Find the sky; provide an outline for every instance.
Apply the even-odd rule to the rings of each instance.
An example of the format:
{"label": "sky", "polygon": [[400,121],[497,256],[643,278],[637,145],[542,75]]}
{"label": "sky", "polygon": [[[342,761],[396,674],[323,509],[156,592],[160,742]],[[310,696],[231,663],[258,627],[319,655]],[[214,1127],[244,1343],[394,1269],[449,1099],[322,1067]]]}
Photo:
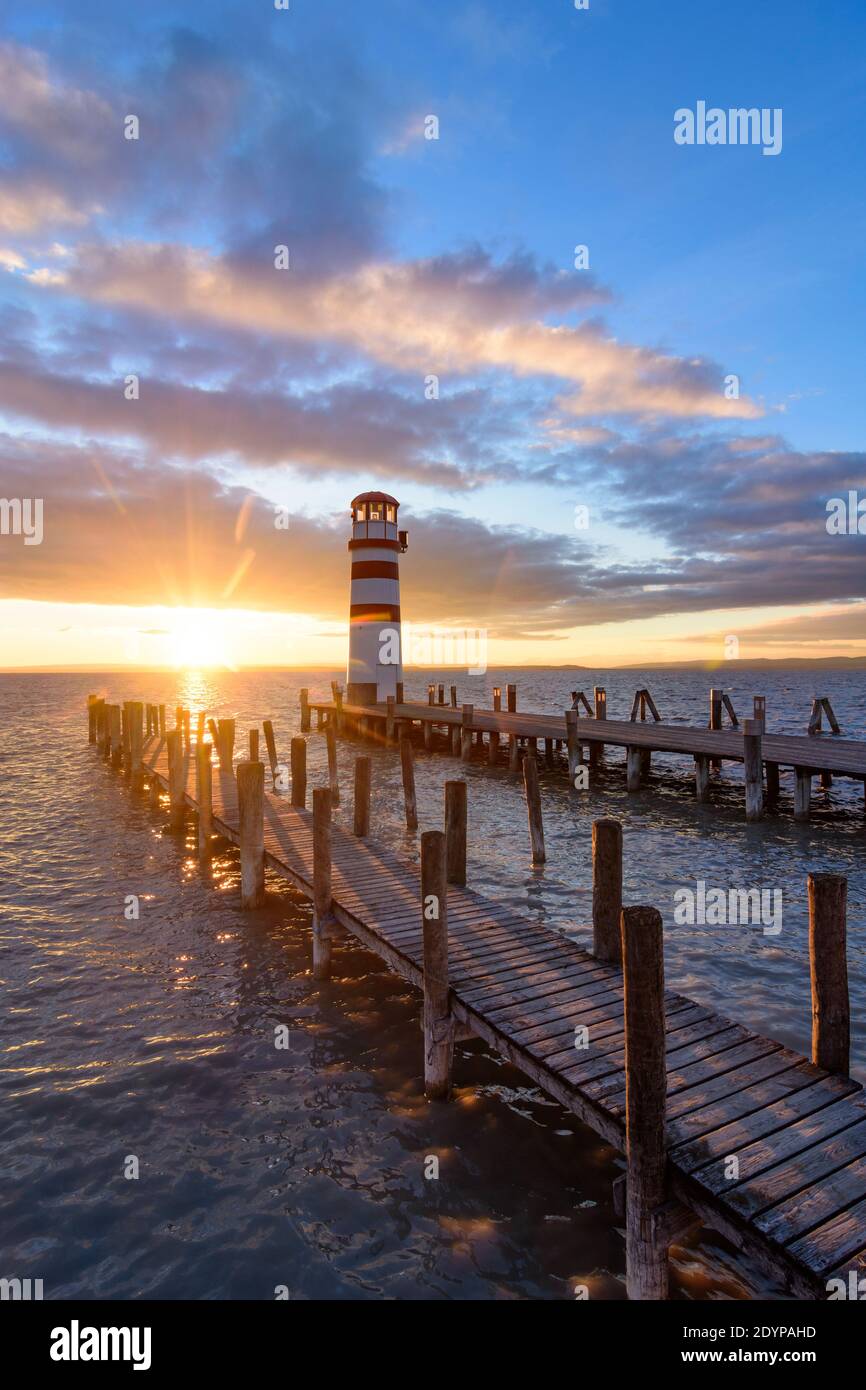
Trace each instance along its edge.
{"label": "sky", "polygon": [[[114,0],[0,5],[0,666],[340,664],[347,650],[349,500],[372,486],[397,496],[410,547],[401,560],[401,611],[416,627],[487,632],[489,663],[585,664],[866,655],[866,471],[863,439],[866,206],[866,8],[861,1],[694,4],[694,0],[522,0],[377,1],[319,0],[119,4]],[[774,141],[680,143],[674,133],[698,109],[765,111]],[[846,505],[842,535],[827,530],[834,497]],[[18,521],[41,502],[39,532]]]}

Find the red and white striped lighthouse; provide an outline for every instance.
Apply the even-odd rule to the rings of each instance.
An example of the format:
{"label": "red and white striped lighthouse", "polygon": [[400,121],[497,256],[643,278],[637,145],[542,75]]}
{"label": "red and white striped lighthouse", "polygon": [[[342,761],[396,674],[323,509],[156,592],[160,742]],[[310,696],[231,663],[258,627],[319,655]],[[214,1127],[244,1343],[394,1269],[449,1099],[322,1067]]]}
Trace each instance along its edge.
{"label": "red and white striped lighthouse", "polygon": [[351,503],[352,537],[347,546],[352,555],[351,574],[349,655],[347,675],[347,703],[352,704],[375,704],[393,696],[401,703],[403,695],[402,647],[398,556],[407,549],[407,532],[398,530],[397,516],[399,505],[395,498],[381,492],[370,491],[359,495]]}

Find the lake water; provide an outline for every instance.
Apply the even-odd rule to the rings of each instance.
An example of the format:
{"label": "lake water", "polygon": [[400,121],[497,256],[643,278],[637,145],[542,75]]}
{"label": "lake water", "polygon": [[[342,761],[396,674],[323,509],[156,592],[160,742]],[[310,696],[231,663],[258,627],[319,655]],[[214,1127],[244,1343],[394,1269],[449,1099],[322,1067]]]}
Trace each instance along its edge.
{"label": "lake water", "polygon": [[[611,1184],[622,1164],[612,1150],[478,1041],[458,1047],[455,1103],[430,1107],[422,1098],[419,997],[362,949],[339,946],[332,980],[318,985],[310,977],[310,908],[282,882],[269,876],[269,906],[257,915],[239,913],[237,852],[227,847],[203,870],[187,843],[162,833],[164,820],[102,763],[86,741],[86,693],[183,704],[238,718],[238,746],[248,725],[272,717],[281,751],[298,728],[298,689],[326,698],[332,673],[209,673],[0,676],[0,934],[3,986],[0,1277],[43,1278],[46,1298],[272,1299],[277,1285],[300,1299],[570,1299],[580,1283],[596,1298],[624,1298],[624,1246],[611,1205]],[[441,827],[444,781],[464,774],[469,784],[469,884],[582,941],[590,914],[590,826],[602,814],[624,821],[626,900],[657,905],[665,919],[667,983],[800,1051],[808,1051],[810,1022],[805,876],[811,868],[847,873],[854,1074],[866,1079],[866,843],[862,785],[838,781],[829,794],[816,789],[812,821],[793,823],[790,779],[784,779],[780,813],[746,826],[740,775],[730,769],[709,805],[695,804],[688,759],[656,758],[651,789],[627,796],[620,751],[589,792],[573,793],[562,770],[541,770],[548,864],[532,870],[521,787],[507,773],[416,751],[420,829]],[[609,717],[628,717],[635,687],[648,685],[666,722],[706,723],[709,684],[724,686],[742,719],[755,693],[766,694],[771,731],[804,732],[813,693],[829,695],[846,736],[866,738],[865,673],[753,672],[730,662],[717,674],[497,669],[484,675],[409,672],[406,695],[425,698],[428,677],[458,683],[459,699],[489,706],[491,685],[516,681],[520,708],[560,711],[574,686],[607,685]],[[673,923],[674,891],[699,879],[718,887],[781,889],[784,929],[775,937],[753,926],[685,927]],[[693,1298],[774,1296],[778,1291],[709,1231],[674,1250],[674,1296]],[[403,828],[398,756],[375,749],[372,834],[415,860],[419,842]],[[325,782],[324,740],[309,735],[310,782]],[[355,744],[339,745],[340,781],[348,793]],[[123,901],[132,893],[141,899],[140,920],[126,921]],[[290,1051],[273,1046],[279,1023],[290,1026]],[[428,1155],[440,1157],[439,1180],[424,1178]],[[123,1176],[129,1157],[138,1159],[138,1179]]]}

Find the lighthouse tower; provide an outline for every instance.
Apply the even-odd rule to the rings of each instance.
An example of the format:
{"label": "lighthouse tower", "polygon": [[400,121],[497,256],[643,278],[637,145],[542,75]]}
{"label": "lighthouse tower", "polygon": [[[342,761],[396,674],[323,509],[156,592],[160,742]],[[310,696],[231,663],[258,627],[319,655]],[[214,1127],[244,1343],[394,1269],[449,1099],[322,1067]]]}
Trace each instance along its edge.
{"label": "lighthouse tower", "polygon": [[399,505],[396,499],[384,493],[372,491],[359,494],[351,503],[352,537],[347,545],[352,557],[351,572],[349,656],[347,675],[347,703],[364,705],[384,702],[390,695],[402,702],[403,684],[398,555],[407,549],[407,532],[398,530],[397,516]]}

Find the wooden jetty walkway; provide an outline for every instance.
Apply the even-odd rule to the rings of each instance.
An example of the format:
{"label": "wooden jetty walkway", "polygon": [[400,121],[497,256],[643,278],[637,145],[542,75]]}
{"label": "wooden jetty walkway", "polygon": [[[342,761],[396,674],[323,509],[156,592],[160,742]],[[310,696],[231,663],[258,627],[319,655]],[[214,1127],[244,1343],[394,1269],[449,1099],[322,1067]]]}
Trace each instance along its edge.
{"label": "wooden jetty walkway", "polygon": [[[198,852],[210,855],[214,832],[241,848],[241,906],[251,910],[263,902],[266,864],[313,901],[313,972],[328,978],[333,940],[347,932],[423,993],[424,1090],[432,1100],[448,1097],[455,1041],[477,1035],[626,1156],[627,1172],[614,1188],[625,1217],[628,1296],[642,1300],[668,1296],[668,1246],[697,1218],[722,1233],[797,1298],[827,1298],[828,1280],[866,1269],[866,1097],[848,1072],[849,1022],[845,942],[846,880],[832,875],[809,876],[813,1032],[812,1061],[663,986],[662,918],[652,907],[622,906],[622,831],[617,821],[597,821],[593,828],[593,953],[465,887],[466,782],[446,784],[446,830],[422,834],[420,870],[369,839],[370,757],[356,759],[353,833],[331,824],[331,803],[340,793],[331,756],[329,787],[315,788],[307,810],[306,740],[292,739],[289,796],[266,792],[258,729],[250,731],[250,758],[234,762],[235,720],[209,721],[212,743],[205,740],[203,713],[192,738],[189,713],[178,708],[175,729],[166,732],[165,707],[140,704],[110,705],[94,697],[89,709],[91,740],[141,795],[147,786],[155,808],[168,791],[169,826],[181,831],[190,809],[197,813]],[[413,788],[406,812],[415,814],[410,741],[403,738],[404,780]],[[271,773],[281,777],[272,730],[264,727]]]}
{"label": "wooden jetty walkway", "polygon": [[[754,715],[740,725],[729,698],[719,690],[710,690],[710,718],[706,728],[664,723],[647,689],[637,690],[630,720],[608,719],[606,689],[595,686],[593,705],[581,691],[577,697],[590,717],[581,717],[577,708],[556,716],[516,710],[516,686],[507,687],[507,709],[502,708],[502,688],[494,687],[492,708],[457,705],[455,685],[450,687],[451,705],[444,702],[444,686],[429,686],[428,703],[389,700],[386,704],[349,705],[335,685],[332,701],[309,701],[307,690],[301,692],[302,729],[309,729],[311,711],[316,711],[320,728],[332,720],[337,730],[369,733],[388,742],[404,727],[421,726],[427,749],[440,747],[467,761],[485,756],[491,766],[507,756],[509,768],[516,773],[526,752],[537,753],[539,742],[545,743],[544,758],[550,767],[566,752],[571,781],[585,773],[584,787],[603,760],[607,745],[625,749],[627,791],[636,793],[647,783],[654,754],[686,755],[694,760],[696,797],[703,802],[711,797],[711,770],[720,771],[724,762],[744,764],[746,819],[757,820],[777,805],[780,794],[780,768],[791,768],[794,774],[794,818],[800,822],[809,819],[813,779],[817,776],[826,790],[837,776],[859,781],[866,796],[866,742],[843,738],[828,699],[815,699],[807,733],[802,736],[767,733],[765,697],[754,697]],[[820,736],[825,711],[832,727],[831,737]],[[721,728],[725,710],[734,727]]]}

